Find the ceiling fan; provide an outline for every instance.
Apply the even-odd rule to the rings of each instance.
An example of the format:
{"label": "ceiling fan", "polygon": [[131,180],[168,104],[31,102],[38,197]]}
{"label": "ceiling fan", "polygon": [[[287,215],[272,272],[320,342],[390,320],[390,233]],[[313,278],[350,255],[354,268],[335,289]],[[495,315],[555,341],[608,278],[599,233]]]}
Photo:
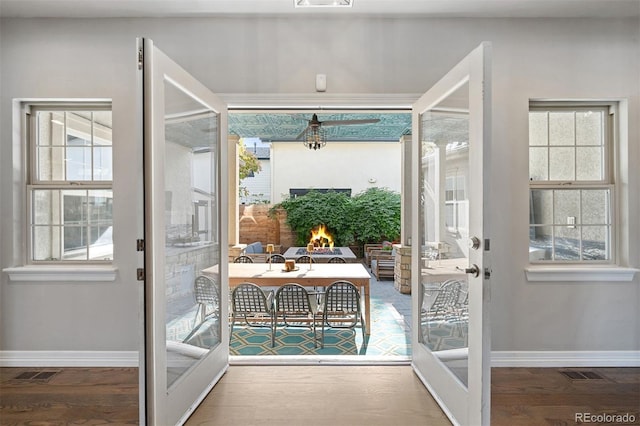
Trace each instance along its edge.
{"label": "ceiling fan", "polygon": [[296,137],[296,140],[300,139],[308,130],[319,129],[323,126],[353,125],[362,124],[371,124],[376,123],[380,121],[379,119],[367,119],[345,120],[335,120],[319,121],[316,113],[314,113],[308,123],[307,127]]}
{"label": "ceiling fan", "polygon": [[324,126],[352,125],[363,124],[371,124],[379,122],[379,119],[366,119],[344,120],[335,120],[319,121],[316,113],[314,113],[308,123],[307,127],[294,139],[298,140],[301,139],[307,148],[315,150],[319,149],[326,145],[326,135],[322,128]]}

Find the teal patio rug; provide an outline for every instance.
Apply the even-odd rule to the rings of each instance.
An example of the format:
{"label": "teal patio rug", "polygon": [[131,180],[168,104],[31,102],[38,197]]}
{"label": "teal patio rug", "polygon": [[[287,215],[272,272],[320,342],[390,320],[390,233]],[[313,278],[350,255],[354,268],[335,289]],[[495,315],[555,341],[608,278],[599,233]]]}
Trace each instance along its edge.
{"label": "teal patio rug", "polygon": [[463,348],[467,346],[467,341],[468,325],[464,322],[459,323],[455,321],[430,321],[423,324],[421,328],[423,339],[432,351],[439,351]]}
{"label": "teal patio rug", "polygon": [[[371,302],[371,334],[364,343],[361,328],[349,329],[325,328],[324,349],[318,341],[318,348],[314,347],[313,331],[307,327],[278,327],[276,337],[275,347],[271,347],[270,331],[268,328],[252,327],[236,324],[230,344],[230,355],[257,355],[354,355],[383,357],[388,356],[410,357],[411,353],[410,332],[406,326],[405,321],[392,304],[372,297]],[[320,340],[321,330],[318,326],[316,333]]]}

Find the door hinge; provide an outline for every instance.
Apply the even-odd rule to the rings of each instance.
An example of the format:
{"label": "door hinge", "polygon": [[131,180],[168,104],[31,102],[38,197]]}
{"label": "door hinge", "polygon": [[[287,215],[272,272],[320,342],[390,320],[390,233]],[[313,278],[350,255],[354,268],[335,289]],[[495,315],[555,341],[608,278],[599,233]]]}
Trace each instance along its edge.
{"label": "door hinge", "polygon": [[139,268],[136,270],[137,276],[137,280],[140,281],[144,281],[145,279],[145,272],[144,268]]}
{"label": "door hinge", "polygon": [[490,279],[492,271],[490,268],[485,268],[484,271],[484,279],[488,280],[489,279]]}
{"label": "door hinge", "polygon": [[136,250],[139,252],[141,252],[145,250],[145,243],[144,239],[137,239],[136,242]]}
{"label": "door hinge", "polygon": [[138,69],[141,70],[143,69],[143,50],[141,46],[138,50]]}

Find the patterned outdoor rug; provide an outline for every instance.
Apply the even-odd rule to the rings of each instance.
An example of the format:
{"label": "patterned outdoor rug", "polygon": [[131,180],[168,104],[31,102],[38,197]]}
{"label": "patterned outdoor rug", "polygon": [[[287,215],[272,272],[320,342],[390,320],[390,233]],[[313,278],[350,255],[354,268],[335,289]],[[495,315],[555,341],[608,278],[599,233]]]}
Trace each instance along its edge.
{"label": "patterned outdoor rug", "polygon": [[[230,355],[351,355],[374,356],[398,356],[407,357],[411,355],[410,335],[406,329],[404,319],[390,303],[385,303],[379,299],[371,298],[372,314],[371,333],[366,342],[363,341],[361,328],[345,329],[325,328],[324,349],[318,340],[318,346],[314,348],[314,338],[312,330],[306,327],[278,327],[276,337],[275,347],[271,348],[271,337],[269,328],[248,327],[236,324],[230,344]],[[319,328],[315,331],[319,340],[321,336],[321,328]]]}
{"label": "patterned outdoor rug", "polygon": [[428,342],[427,344],[432,351],[438,351],[465,348],[467,345],[467,339],[466,337],[468,330],[467,324],[443,321],[432,321],[425,324],[421,327],[424,342]]}

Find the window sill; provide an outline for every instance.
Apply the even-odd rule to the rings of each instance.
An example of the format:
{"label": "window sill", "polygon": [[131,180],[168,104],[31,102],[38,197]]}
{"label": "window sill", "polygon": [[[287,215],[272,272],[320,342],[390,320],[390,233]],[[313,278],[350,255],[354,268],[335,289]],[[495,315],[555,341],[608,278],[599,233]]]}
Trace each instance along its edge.
{"label": "window sill", "polygon": [[540,265],[532,265],[524,269],[526,277],[529,282],[605,282],[609,281],[622,282],[628,282],[633,281],[635,273],[640,270],[635,268],[615,266],[583,265],[560,266]]}
{"label": "window sill", "polygon": [[116,277],[117,268],[111,265],[41,265],[28,265],[30,266],[12,267],[1,270],[8,274],[10,281],[50,282],[76,282],[80,281],[89,282],[102,282],[115,281]]}

